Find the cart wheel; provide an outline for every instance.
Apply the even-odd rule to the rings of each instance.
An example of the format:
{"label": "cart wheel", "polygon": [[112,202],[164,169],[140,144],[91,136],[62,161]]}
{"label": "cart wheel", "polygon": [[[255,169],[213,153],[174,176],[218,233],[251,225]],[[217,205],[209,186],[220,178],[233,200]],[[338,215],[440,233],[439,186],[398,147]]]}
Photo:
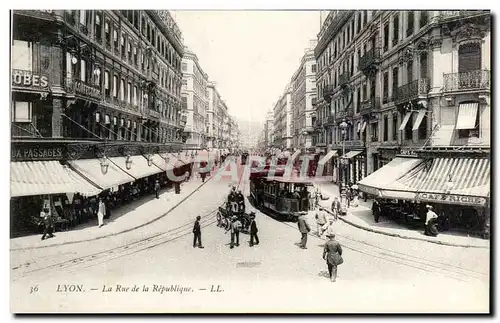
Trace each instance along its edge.
{"label": "cart wheel", "polygon": [[223,227],[228,230],[229,228],[229,222],[227,218],[224,218],[223,221]]}

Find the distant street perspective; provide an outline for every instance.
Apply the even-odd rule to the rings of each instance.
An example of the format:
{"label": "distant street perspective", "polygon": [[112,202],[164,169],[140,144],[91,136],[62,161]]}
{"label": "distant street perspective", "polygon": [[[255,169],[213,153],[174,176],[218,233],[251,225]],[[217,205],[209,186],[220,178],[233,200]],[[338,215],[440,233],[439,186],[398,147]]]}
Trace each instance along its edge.
{"label": "distant street perspective", "polygon": [[[490,11],[422,11],[342,10],[306,12],[190,12],[162,10],[16,10],[12,11],[12,100],[10,186],[10,272],[11,312],[20,313],[490,313],[491,206],[490,171]],[[256,50],[241,63],[240,76],[259,81],[239,84],[228,57],[252,45]],[[269,67],[276,63],[272,81],[255,76]],[[315,28],[304,27],[303,33],[286,27],[302,21],[304,26],[315,23]],[[256,26],[245,42],[233,35]],[[235,27],[234,31],[213,26],[218,21]],[[293,60],[273,49],[294,51]],[[224,74],[220,70],[221,59],[227,62]]]}

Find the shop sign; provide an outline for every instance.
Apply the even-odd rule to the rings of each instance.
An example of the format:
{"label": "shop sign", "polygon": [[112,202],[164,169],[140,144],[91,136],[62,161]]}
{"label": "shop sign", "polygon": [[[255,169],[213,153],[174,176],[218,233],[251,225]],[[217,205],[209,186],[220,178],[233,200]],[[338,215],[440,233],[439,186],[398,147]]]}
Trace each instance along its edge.
{"label": "shop sign", "polygon": [[417,155],[416,151],[412,150],[408,150],[402,149],[400,153],[400,155],[409,156],[418,157],[418,153]]}
{"label": "shop sign", "polygon": [[452,204],[469,205],[474,205],[481,206],[486,204],[486,198],[482,197],[467,196],[461,195],[446,194],[436,193],[418,193],[416,197],[417,200],[433,202],[440,203]]}
{"label": "shop sign", "polygon": [[30,71],[17,70],[13,70],[12,77],[12,84],[15,86],[31,87],[36,88],[46,89],[48,86],[48,76],[35,74]]}
{"label": "shop sign", "polygon": [[50,160],[59,159],[63,157],[63,147],[45,148],[41,148],[38,147],[34,148],[12,148],[12,160]]}
{"label": "shop sign", "polygon": [[101,96],[101,92],[99,88],[92,86],[89,85],[79,80],[75,80],[74,83],[74,89],[76,93],[96,99],[100,100]]}

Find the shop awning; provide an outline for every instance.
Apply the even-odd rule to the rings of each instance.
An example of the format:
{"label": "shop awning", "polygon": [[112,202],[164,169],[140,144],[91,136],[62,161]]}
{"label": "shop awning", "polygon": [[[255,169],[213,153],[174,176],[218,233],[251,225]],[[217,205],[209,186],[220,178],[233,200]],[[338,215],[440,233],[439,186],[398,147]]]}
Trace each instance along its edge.
{"label": "shop awning", "polygon": [[[383,195],[388,196],[388,194],[393,198],[397,198],[403,193],[397,193],[389,194],[389,192],[382,192],[387,190],[388,185],[394,182],[401,177],[405,175],[411,170],[424,161],[418,158],[396,157],[387,164],[378,170],[364,178],[357,183],[361,191],[374,195],[378,195],[381,190]],[[412,196],[414,197],[414,192]]]}
{"label": "shop awning", "polygon": [[178,168],[179,168],[185,165],[185,163],[174,154],[170,153],[166,153],[168,154],[162,154],[161,156],[168,158],[168,160],[167,165],[168,165],[167,169]]}
{"label": "shop awning", "polygon": [[420,165],[414,170],[397,180],[391,187],[407,187],[421,196],[421,193],[433,193],[463,196],[474,196],[487,198],[490,191],[490,161],[486,158],[436,158],[425,162]]}
{"label": "shop awning", "polygon": [[126,169],[126,163],[127,157],[122,156],[118,157],[112,157],[108,159],[112,162],[122,170],[128,174],[136,179],[142,178],[162,172],[162,169],[158,167],[153,163],[150,165],[148,165],[148,162],[145,156],[141,155],[137,155],[129,157],[132,162],[130,169]]}
{"label": "shop awning", "polygon": [[450,146],[453,135],[455,129],[453,125],[444,125],[439,128],[432,137],[432,145],[435,146]]}
{"label": "shop awning", "polygon": [[102,189],[108,189],[116,186],[135,181],[135,178],[129,175],[118,167],[113,163],[109,160],[109,165],[107,173],[103,174],[101,170],[101,161],[98,159],[83,159],[81,160],[74,160],[69,162],[69,165],[78,173],[83,177]]}
{"label": "shop awning", "polygon": [[318,165],[325,165],[332,157],[337,156],[338,156],[337,150],[330,150],[325,156],[319,160]]}
{"label": "shop awning", "polygon": [[10,169],[11,175],[10,184],[12,197],[23,196],[68,193],[79,193],[85,196],[93,196],[99,194],[101,190],[93,185],[66,166],[61,164],[57,161],[31,161],[29,162],[10,162]]}
{"label": "shop awning", "polygon": [[350,159],[355,157],[362,153],[364,151],[360,151],[355,150],[351,151],[347,153],[340,157],[346,159]]}
{"label": "shop awning", "polygon": [[169,160],[165,160],[162,156],[158,154],[154,154],[153,156],[152,154],[152,160],[154,165],[159,168],[163,171],[166,171],[172,169],[173,167],[172,163],[169,162]]}
{"label": "shop awning", "polygon": [[412,112],[407,112],[404,117],[402,122],[399,128],[400,132],[401,131],[405,129],[408,122],[411,116]]}
{"label": "shop awning", "polygon": [[459,111],[456,125],[456,129],[474,129],[476,124],[477,115],[478,109],[478,103],[476,102],[474,103],[465,103],[459,105]]}
{"label": "shop awning", "polygon": [[418,130],[427,112],[427,110],[422,110],[424,109],[420,110],[419,111],[416,120],[412,128],[412,130]]}
{"label": "shop awning", "polygon": [[368,122],[364,121],[361,128],[361,133],[363,133],[365,131],[367,123]]}
{"label": "shop awning", "polygon": [[297,149],[292,155],[290,158],[290,162],[293,164],[299,155],[300,155],[301,151],[300,149]]}

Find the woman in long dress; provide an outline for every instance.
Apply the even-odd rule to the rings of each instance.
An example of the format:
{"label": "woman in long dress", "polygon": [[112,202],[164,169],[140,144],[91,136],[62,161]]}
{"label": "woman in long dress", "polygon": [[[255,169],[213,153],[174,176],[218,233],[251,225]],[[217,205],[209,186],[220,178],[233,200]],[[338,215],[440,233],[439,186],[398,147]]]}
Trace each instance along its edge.
{"label": "woman in long dress", "polygon": [[106,215],[106,210],[105,205],[102,198],[99,199],[98,212],[97,214],[98,218],[98,224],[99,228],[103,226],[104,218],[105,213]]}

